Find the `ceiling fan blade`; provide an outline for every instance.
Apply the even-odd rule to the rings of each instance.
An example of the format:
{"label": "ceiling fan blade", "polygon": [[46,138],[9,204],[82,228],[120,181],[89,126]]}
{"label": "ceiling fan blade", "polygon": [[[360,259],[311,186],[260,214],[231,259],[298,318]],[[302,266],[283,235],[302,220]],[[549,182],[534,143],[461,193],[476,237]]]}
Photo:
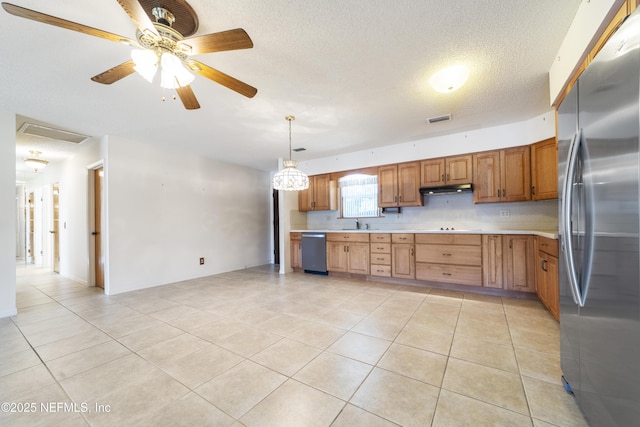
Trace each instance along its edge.
{"label": "ceiling fan blade", "polygon": [[189,68],[193,72],[218,83],[251,99],[257,93],[257,89],[249,85],[226,74],[195,60],[186,61]]}
{"label": "ceiling fan blade", "polygon": [[253,42],[244,29],[239,28],[231,30],[205,35],[195,37],[187,39],[180,43],[188,45],[192,47],[190,54],[200,54],[224,51],[253,48]]}
{"label": "ceiling fan blade", "polygon": [[176,88],[176,91],[186,109],[189,110],[199,109],[200,105],[193,91],[189,85],[185,86]]}
{"label": "ceiling fan blade", "polygon": [[145,32],[145,30],[151,31],[154,35],[159,35],[151,20],[143,8],[140,4],[138,0],[117,0],[120,5],[125,11],[129,16],[137,27],[141,32]]}
{"label": "ceiling fan blade", "polygon": [[125,37],[74,22],[70,21],[18,6],[8,3],[3,2],[2,5],[6,12],[16,16],[55,26],[94,36],[113,41],[128,44],[132,46],[138,46],[137,42]]}
{"label": "ceiling fan blade", "polygon": [[107,84],[111,84],[117,81],[134,73],[135,72],[134,68],[135,64],[132,60],[129,60],[91,78],[91,80],[98,83]]}

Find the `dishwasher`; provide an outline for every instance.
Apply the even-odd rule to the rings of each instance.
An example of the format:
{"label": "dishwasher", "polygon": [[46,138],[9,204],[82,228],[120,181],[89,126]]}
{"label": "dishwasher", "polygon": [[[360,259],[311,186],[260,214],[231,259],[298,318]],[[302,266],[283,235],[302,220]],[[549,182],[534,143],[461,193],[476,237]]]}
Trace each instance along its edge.
{"label": "dishwasher", "polygon": [[314,232],[312,233],[306,233],[302,232],[302,268],[305,272],[310,273],[323,274],[327,275],[326,250],[326,234]]}

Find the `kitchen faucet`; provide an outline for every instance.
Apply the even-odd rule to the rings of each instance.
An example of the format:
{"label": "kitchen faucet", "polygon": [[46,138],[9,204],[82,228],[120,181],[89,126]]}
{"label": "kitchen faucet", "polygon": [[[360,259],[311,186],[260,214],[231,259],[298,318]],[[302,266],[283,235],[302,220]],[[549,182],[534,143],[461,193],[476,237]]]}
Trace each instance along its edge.
{"label": "kitchen faucet", "polygon": [[358,218],[355,219],[356,229],[360,229],[360,224]]}

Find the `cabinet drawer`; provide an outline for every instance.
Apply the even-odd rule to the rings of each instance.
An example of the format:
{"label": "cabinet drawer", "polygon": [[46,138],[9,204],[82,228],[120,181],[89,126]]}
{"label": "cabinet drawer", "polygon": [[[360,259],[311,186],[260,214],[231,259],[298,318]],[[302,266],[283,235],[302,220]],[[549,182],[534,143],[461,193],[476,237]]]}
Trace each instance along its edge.
{"label": "cabinet drawer", "polygon": [[329,241],[355,242],[369,242],[369,233],[327,233],[326,237],[328,242]]}
{"label": "cabinet drawer", "polygon": [[538,242],[538,248],[539,250],[556,257],[558,257],[558,240],[546,238],[547,237],[537,236]]}
{"label": "cabinet drawer", "polygon": [[391,266],[389,265],[380,265],[372,264],[371,267],[370,275],[374,276],[391,277]]}
{"label": "cabinet drawer", "polygon": [[370,261],[372,264],[391,265],[391,254],[373,253],[370,256]]}
{"label": "cabinet drawer", "polygon": [[370,246],[370,250],[372,254],[375,253],[391,253],[391,244],[389,243],[371,243]]}
{"label": "cabinet drawer", "polygon": [[416,279],[436,282],[460,284],[478,286],[482,286],[481,267],[444,265],[442,264],[416,263]]}
{"label": "cabinet drawer", "polygon": [[291,232],[290,235],[290,240],[301,240],[301,232]]}
{"label": "cabinet drawer", "polygon": [[391,235],[392,237],[392,243],[413,243],[414,241],[414,234],[404,233],[395,233]]}
{"label": "cabinet drawer", "polygon": [[457,234],[446,233],[442,234],[416,234],[415,239],[415,243],[434,244],[447,244],[470,245],[481,245],[481,234]]}
{"label": "cabinet drawer", "polygon": [[481,266],[482,260],[482,252],[480,246],[457,245],[444,245],[418,244],[416,247],[416,262],[435,263],[441,264],[460,265]]}
{"label": "cabinet drawer", "polygon": [[391,235],[388,233],[371,233],[370,236],[370,240],[372,243],[376,242],[383,243],[387,243],[391,242]]}

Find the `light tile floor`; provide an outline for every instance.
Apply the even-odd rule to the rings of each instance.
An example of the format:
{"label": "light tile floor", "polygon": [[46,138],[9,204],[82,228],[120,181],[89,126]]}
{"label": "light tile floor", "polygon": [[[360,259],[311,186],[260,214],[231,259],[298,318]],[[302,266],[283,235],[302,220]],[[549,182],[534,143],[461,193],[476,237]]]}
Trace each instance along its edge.
{"label": "light tile floor", "polygon": [[269,266],[233,272],[112,296],[35,267],[17,267],[17,316],[0,321],[0,402],[7,402],[0,413],[0,425],[113,426],[133,425],[285,426],[581,426],[586,425],[572,397],[565,393],[560,381],[558,325],[537,301],[484,296],[434,289],[295,273],[280,276]]}

